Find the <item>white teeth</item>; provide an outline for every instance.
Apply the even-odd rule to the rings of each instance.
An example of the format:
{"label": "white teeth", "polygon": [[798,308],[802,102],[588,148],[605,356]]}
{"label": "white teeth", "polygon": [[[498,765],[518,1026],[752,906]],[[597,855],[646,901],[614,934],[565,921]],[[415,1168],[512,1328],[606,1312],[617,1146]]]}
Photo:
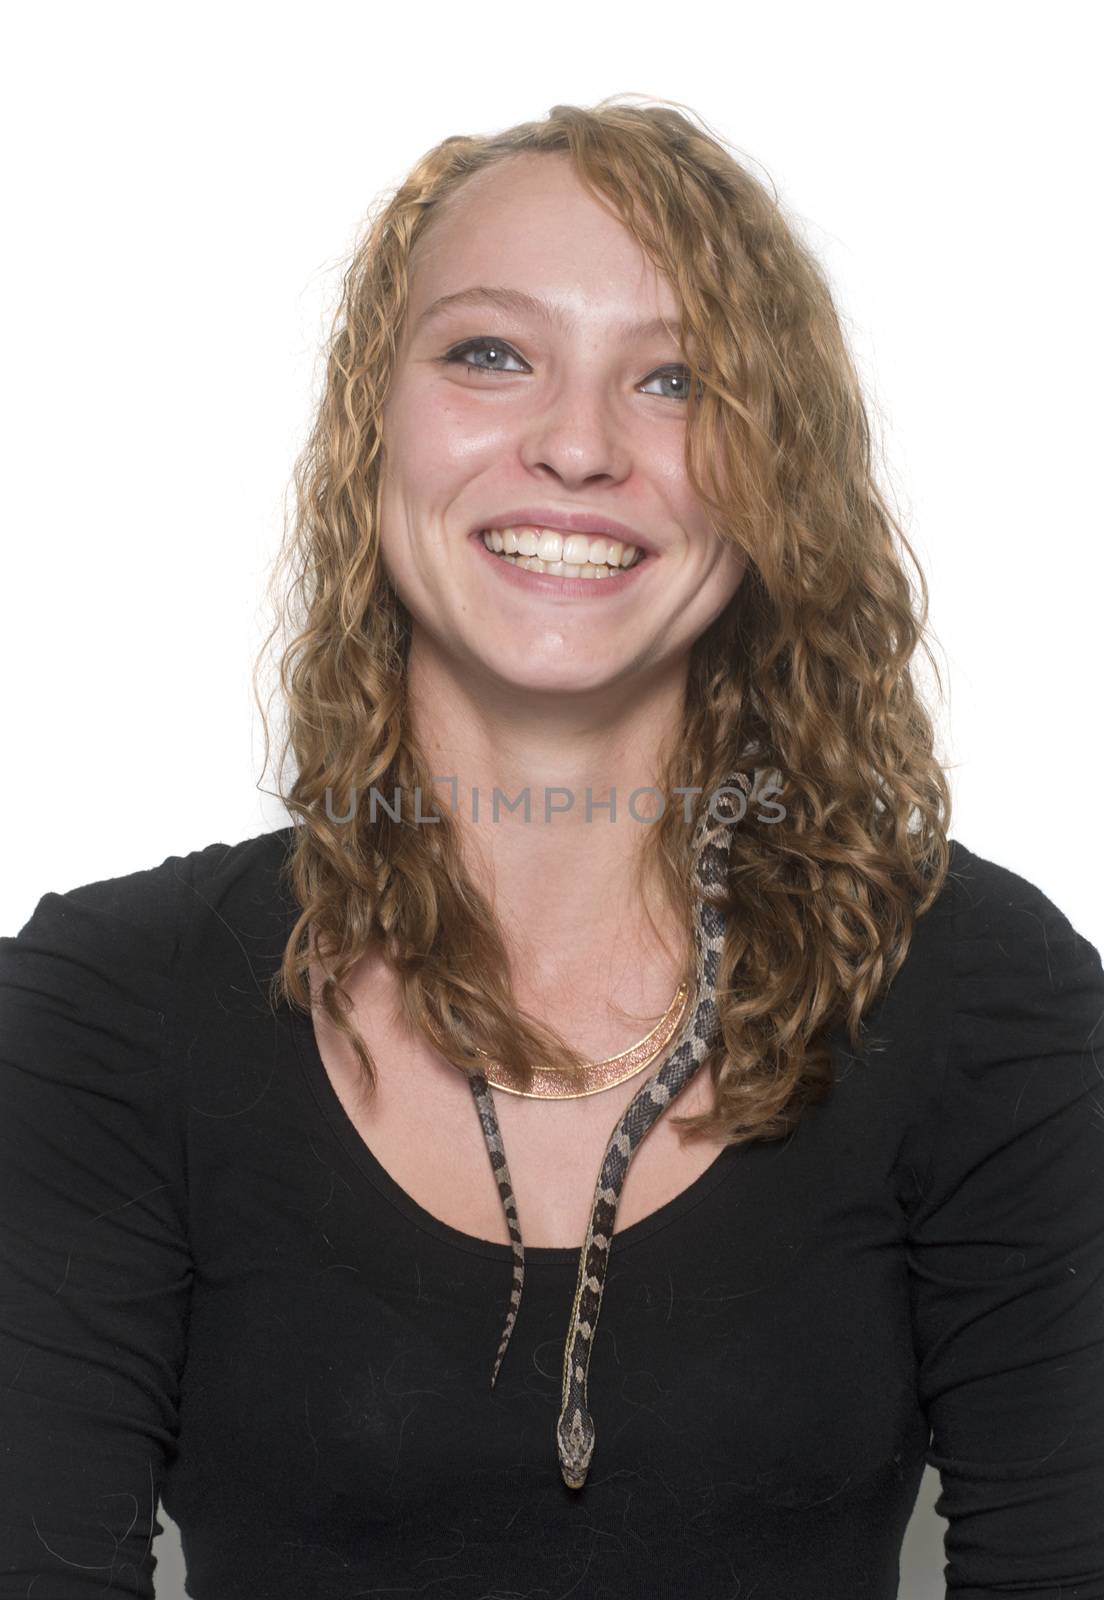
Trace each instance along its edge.
{"label": "white teeth", "polygon": [[643,559],[643,552],[636,546],[607,537],[578,534],[565,535],[555,530],[531,526],[520,526],[516,528],[485,530],[481,536],[486,548],[508,560],[529,570],[567,577],[606,577]]}

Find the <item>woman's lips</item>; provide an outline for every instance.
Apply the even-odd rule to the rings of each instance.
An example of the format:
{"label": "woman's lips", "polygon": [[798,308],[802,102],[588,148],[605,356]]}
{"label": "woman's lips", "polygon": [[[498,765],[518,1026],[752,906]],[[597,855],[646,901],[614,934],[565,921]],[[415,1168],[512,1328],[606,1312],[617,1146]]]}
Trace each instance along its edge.
{"label": "woman's lips", "polygon": [[608,577],[581,578],[533,571],[487,549],[482,536],[482,529],[469,536],[479,557],[496,568],[500,577],[521,591],[568,599],[598,599],[622,594],[637,581],[642,570],[652,564],[652,560],[645,552],[629,567],[613,569]]}

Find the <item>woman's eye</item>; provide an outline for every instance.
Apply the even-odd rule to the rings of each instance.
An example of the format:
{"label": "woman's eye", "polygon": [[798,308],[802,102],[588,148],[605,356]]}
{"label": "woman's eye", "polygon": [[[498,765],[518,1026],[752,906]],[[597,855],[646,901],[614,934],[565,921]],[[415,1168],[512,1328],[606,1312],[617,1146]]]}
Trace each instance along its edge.
{"label": "woman's eye", "polygon": [[[689,368],[682,364],[661,369],[646,380],[646,384],[661,382],[663,386],[662,391],[667,397],[678,400],[685,400],[689,398],[689,386],[692,376]],[[698,397],[702,393],[700,383],[698,389]]]}
{"label": "woman's eye", "polygon": [[[493,372],[498,371],[523,370],[525,364],[519,369],[511,369],[498,364],[502,359],[512,357],[516,360],[522,361],[511,347],[502,341],[487,337],[467,341],[451,350],[445,357],[445,361],[461,364],[472,370]],[[478,364],[464,359],[469,355],[485,355],[493,360],[494,364]]]}

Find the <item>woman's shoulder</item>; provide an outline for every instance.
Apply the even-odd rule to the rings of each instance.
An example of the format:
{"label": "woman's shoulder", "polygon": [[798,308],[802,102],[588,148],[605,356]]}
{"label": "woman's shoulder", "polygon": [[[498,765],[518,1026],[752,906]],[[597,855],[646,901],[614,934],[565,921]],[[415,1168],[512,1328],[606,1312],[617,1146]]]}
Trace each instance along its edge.
{"label": "woman's shoulder", "polygon": [[1059,917],[1063,914],[1040,885],[1003,863],[980,854],[958,839],[950,839],[950,863],[944,891],[957,914],[977,912],[984,917],[997,918],[1017,907],[1024,908],[1030,905]]}
{"label": "woman's shoulder", "polygon": [[[933,904],[917,921],[904,962],[864,1019],[864,1042],[884,1073],[895,1074],[895,1103],[902,1116],[916,1116],[929,1133],[950,1100],[982,1136],[988,1114],[997,1119],[988,1129],[995,1134],[1023,1095],[1025,1082],[1049,1083],[1074,1095],[1091,1086],[1104,1009],[1104,970],[1098,950],[1038,882],[957,840],[951,840],[948,873]],[[987,1113],[981,1105],[992,1096]]]}
{"label": "woman's shoulder", "polygon": [[912,952],[898,976],[903,981],[902,1014],[933,1047],[932,1055],[943,1065],[935,1074],[922,1073],[924,1089],[937,1088],[942,1100],[941,1121],[953,1123],[960,1141],[1001,1141],[1011,1120],[1018,1126],[1085,1097],[1099,1098],[1100,1074],[1096,1060],[1104,1021],[1104,969],[1099,951],[1036,881],[953,840],[949,873],[932,911],[918,923],[917,967],[909,981]]}
{"label": "woman's shoulder", "polygon": [[1040,885],[1006,865],[974,851],[959,840],[952,840],[948,875],[936,905],[935,923],[952,949],[954,970],[960,978],[986,976],[992,986],[1006,985],[1014,994],[1017,985],[1027,981],[1034,987],[1059,988],[1080,973],[1100,968],[1099,951]]}
{"label": "woman's shoulder", "polygon": [[63,890],[45,890],[17,934],[0,937],[0,943],[9,953],[13,946],[30,947],[38,937],[51,933],[61,943],[87,942],[107,953],[113,949],[164,955],[176,944],[181,924],[203,906],[215,915],[223,902],[238,900],[255,903],[275,883],[288,850],[292,831],[290,826],[231,843],[216,841],[184,853],[169,854],[158,863],[108,877],[82,882]]}
{"label": "woman's shoulder", "polygon": [[184,853],[169,854],[157,864],[43,893],[17,933],[0,937],[0,996],[4,1030],[33,1027],[54,1035],[67,1023],[89,1035],[99,1027],[121,1040],[148,1037],[173,1007],[187,951],[210,947],[215,928],[237,947],[254,932],[285,926],[287,903],[278,876],[290,842],[290,827],[231,843],[217,841]]}

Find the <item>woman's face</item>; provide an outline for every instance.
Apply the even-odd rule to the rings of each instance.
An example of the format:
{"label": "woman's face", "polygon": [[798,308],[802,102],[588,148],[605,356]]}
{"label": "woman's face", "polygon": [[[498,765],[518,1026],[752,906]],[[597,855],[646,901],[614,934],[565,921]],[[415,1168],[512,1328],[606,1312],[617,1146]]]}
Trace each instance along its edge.
{"label": "woman's face", "polygon": [[[410,300],[394,378],[385,407],[381,529],[383,564],[414,621],[415,643],[486,688],[535,694],[642,688],[684,665],[691,646],[728,603],[743,577],[745,559],[716,536],[687,476],[684,459],[688,376],[676,335],[650,323],[679,321],[675,294],[622,224],[581,186],[565,156],[527,155],[507,160],[469,180],[423,235],[413,264]],[[601,576],[538,574],[488,551],[479,533],[492,525],[555,531],[584,542],[562,547],[546,536],[539,548],[549,561],[605,568]],[[604,525],[625,530],[618,545],[598,543]],[[626,567],[629,544],[642,549],[645,557]]]}

